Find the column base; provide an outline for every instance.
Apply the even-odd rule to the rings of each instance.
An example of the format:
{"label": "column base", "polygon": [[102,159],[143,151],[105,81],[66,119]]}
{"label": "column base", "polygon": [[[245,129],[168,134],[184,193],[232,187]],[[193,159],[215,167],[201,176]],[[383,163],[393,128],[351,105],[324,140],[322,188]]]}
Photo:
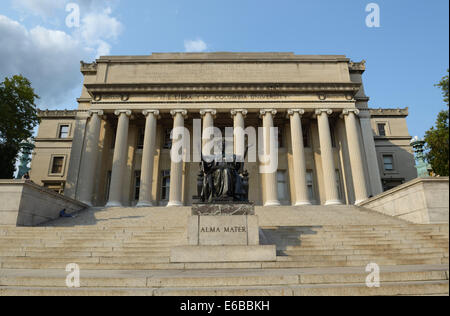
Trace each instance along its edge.
{"label": "column base", "polygon": [[122,207],[123,205],[119,202],[114,201],[110,201],[104,206],[108,208],[111,207]]}
{"label": "column base", "polygon": [[328,200],[330,201],[326,201],[325,205],[327,206],[338,205],[342,205],[343,203],[341,201],[337,200]]}
{"label": "column base", "polygon": [[279,201],[275,200],[271,200],[273,201],[269,201],[265,202],[264,206],[266,207],[267,206],[279,206],[281,205]]}
{"label": "column base", "polygon": [[297,202],[296,201],[295,206],[307,206],[312,205],[311,202],[307,201],[299,201],[301,202]]}
{"label": "column base", "polygon": [[179,207],[183,206],[183,203],[179,201],[170,201],[167,205],[167,207]]}
{"label": "column base", "polygon": [[148,201],[139,201],[136,206],[137,207],[153,207],[153,203]]}

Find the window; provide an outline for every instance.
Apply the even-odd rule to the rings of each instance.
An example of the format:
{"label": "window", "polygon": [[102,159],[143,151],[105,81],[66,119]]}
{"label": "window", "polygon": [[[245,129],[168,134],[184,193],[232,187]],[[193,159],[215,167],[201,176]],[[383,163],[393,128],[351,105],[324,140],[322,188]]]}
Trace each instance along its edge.
{"label": "window", "polygon": [[106,195],[105,193],[106,201],[110,200],[109,199],[109,194],[111,182],[112,175],[112,171],[110,171],[112,170],[108,171],[107,175],[106,184]]}
{"label": "window", "polygon": [[53,159],[51,169],[51,173],[54,174],[61,174],[63,173],[64,157],[53,157]]}
{"label": "window", "polygon": [[314,191],[314,184],[313,171],[309,170],[307,170],[306,175],[306,179],[308,195],[309,200],[311,201],[315,200]]}
{"label": "window", "polygon": [[49,182],[43,181],[43,186],[48,189],[54,191],[55,193],[62,194],[64,193],[64,190],[65,182]]}
{"label": "window", "polygon": [[383,155],[383,160],[384,170],[387,171],[392,171],[394,170],[393,155]]}
{"label": "window", "polygon": [[379,123],[377,124],[378,128],[378,132],[379,136],[386,136],[386,124],[384,123]]}
{"label": "window", "polygon": [[138,132],[138,138],[137,145],[137,149],[143,149],[144,145],[145,130],[144,128],[140,128]]}
{"label": "window", "polygon": [[334,124],[330,125],[330,132],[332,147],[335,148],[337,147],[335,133],[335,128]]}
{"label": "window", "polygon": [[69,133],[70,127],[69,125],[60,125],[59,130],[59,135],[58,135],[60,139],[64,139],[69,137]]}
{"label": "window", "polygon": [[170,128],[166,128],[164,131],[164,136],[163,149],[171,149],[172,145],[171,133],[171,129]]}
{"label": "window", "polygon": [[340,178],[340,174],[339,170],[336,170],[336,183],[338,195],[339,199],[342,199],[341,183]]}
{"label": "window", "polygon": [[309,136],[309,126],[302,126],[303,140],[304,146],[305,148],[310,147]]}
{"label": "window", "polygon": [[170,170],[163,170],[161,173],[162,177],[161,188],[161,200],[166,201],[170,200],[169,199],[170,189]]}
{"label": "window", "polygon": [[283,131],[283,127],[281,126],[276,126],[277,128],[277,134],[278,132],[277,136],[278,138],[277,137],[278,143],[278,148],[282,148],[284,147],[284,143],[282,142],[284,142]]}
{"label": "window", "polygon": [[115,148],[116,136],[117,130],[115,127],[112,132],[111,143],[111,147],[109,148],[113,149]]}
{"label": "window", "polygon": [[396,187],[404,183],[405,181],[403,178],[401,179],[383,179],[383,190],[386,191],[387,191]]}
{"label": "window", "polygon": [[137,201],[139,200],[140,190],[140,179],[141,171],[135,171],[135,178],[134,195],[134,200]]}
{"label": "window", "polygon": [[287,181],[286,172],[284,171],[278,171],[277,174],[277,186],[278,196],[279,200],[287,200],[288,198],[287,189],[288,191],[287,185]]}

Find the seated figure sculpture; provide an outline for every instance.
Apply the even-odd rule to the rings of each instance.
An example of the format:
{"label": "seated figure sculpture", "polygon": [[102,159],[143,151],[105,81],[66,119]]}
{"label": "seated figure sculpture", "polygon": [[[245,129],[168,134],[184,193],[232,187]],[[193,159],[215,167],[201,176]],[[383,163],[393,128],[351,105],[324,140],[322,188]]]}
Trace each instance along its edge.
{"label": "seated figure sculpture", "polygon": [[238,160],[236,155],[232,155],[232,159],[226,157],[224,150],[222,155],[223,156],[205,160],[203,156],[200,165],[200,171],[198,177],[198,181],[197,185],[198,189],[198,194],[197,198],[200,203],[204,203],[213,204],[213,203],[248,202],[248,172],[244,168],[244,163],[239,161]]}

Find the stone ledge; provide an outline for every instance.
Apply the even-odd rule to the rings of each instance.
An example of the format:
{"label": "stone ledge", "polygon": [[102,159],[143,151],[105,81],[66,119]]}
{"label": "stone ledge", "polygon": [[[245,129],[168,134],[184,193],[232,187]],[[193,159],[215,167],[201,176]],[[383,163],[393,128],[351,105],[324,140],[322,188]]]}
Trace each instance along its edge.
{"label": "stone ledge", "polygon": [[182,246],[171,248],[170,263],[205,263],[228,262],[272,262],[276,261],[276,245],[260,245],[256,246]]}
{"label": "stone ledge", "polygon": [[249,215],[255,215],[255,206],[251,203],[224,203],[222,204],[218,203],[214,204],[200,203],[195,203],[192,207],[192,215],[209,216],[226,216]]}

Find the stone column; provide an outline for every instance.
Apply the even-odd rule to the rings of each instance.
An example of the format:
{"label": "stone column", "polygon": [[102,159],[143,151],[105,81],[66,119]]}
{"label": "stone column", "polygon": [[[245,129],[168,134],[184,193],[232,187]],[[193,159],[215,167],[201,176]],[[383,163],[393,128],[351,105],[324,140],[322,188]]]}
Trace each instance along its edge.
{"label": "stone column", "polygon": [[244,160],[245,150],[245,136],[244,132],[245,128],[245,118],[248,113],[248,111],[244,109],[234,109],[230,111],[233,118],[234,124],[234,154]]}
{"label": "stone column", "polygon": [[336,169],[335,168],[332,144],[330,128],[329,123],[328,116],[334,112],[330,109],[318,109],[315,113],[317,117],[319,133],[320,148],[325,190],[326,192],[326,201],[325,205],[337,205],[342,204],[339,198],[337,187]]}
{"label": "stone column", "polygon": [[[273,172],[263,174],[265,180],[266,200],[264,206],[279,206],[280,204],[278,199],[277,182],[277,169]],[[271,149],[270,138],[270,130],[274,127],[273,120],[273,116],[276,115],[277,111],[273,109],[264,109],[260,111],[260,115],[263,121],[263,128],[264,154],[268,156]]]}
{"label": "stone column", "polygon": [[146,207],[153,206],[151,194],[152,194],[153,169],[154,165],[154,156],[156,141],[156,133],[157,119],[159,115],[159,110],[145,110],[142,112],[146,119],[144,142],[142,160],[141,168],[139,200],[137,207]]}
{"label": "stone column", "polygon": [[[171,163],[170,180],[170,189],[168,207],[173,206],[183,206],[182,197],[182,187],[183,165],[183,161],[176,162],[172,159]],[[174,119],[173,128],[184,128],[184,119],[187,114],[187,110],[173,110],[170,112]],[[170,150],[174,151],[175,146],[174,145],[184,140],[180,139],[178,140],[173,140],[172,149]],[[175,153],[172,154],[175,155]]]}
{"label": "stone column", "polygon": [[311,202],[309,201],[306,178],[306,167],[304,146],[303,139],[303,134],[301,120],[301,116],[306,112],[302,109],[291,109],[287,111],[289,119],[290,117],[291,133],[292,144],[293,160],[293,174],[295,186],[296,199],[295,204],[297,206],[307,205],[311,205]]}
{"label": "stone column", "polygon": [[118,121],[112,168],[111,182],[110,185],[109,200],[106,206],[109,207],[122,207],[122,202],[123,176],[127,161],[127,147],[129,124],[129,118],[131,115],[131,110],[115,110],[115,115],[119,117]]}
{"label": "stone column", "polygon": [[201,109],[200,114],[203,119],[202,134],[202,155],[206,154],[207,155],[213,155],[214,153],[214,147],[212,147],[208,153],[203,153],[203,149],[206,144],[210,142],[214,138],[214,134],[209,137],[211,138],[207,139],[203,139],[206,128],[213,128],[214,126],[214,118],[217,113],[216,110],[210,109],[205,109],[207,110],[202,110]]}
{"label": "stone column", "polygon": [[80,201],[90,206],[92,206],[93,193],[95,172],[99,149],[98,147],[101,124],[101,117],[103,114],[103,110],[90,110],[88,113],[90,117],[86,134],[86,138],[83,157],[79,173],[80,173],[79,178],[81,181],[79,196]]}
{"label": "stone column", "polygon": [[345,122],[346,130],[349,152],[352,174],[353,181],[355,193],[355,204],[358,204],[368,198],[368,192],[366,184],[363,162],[362,157],[362,152],[358,135],[358,127],[356,117],[359,113],[359,109],[344,109],[343,114]]}
{"label": "stone column", "polygon": [[375,196],[382,193],[383,191],[376,150],[374,138],[374,134],[372,129],[370,120],[371,116],[369,110],[365,110],[360,112],[359,117],[366,158],[368,167],[368,171],[370,183],[371,195]]}

